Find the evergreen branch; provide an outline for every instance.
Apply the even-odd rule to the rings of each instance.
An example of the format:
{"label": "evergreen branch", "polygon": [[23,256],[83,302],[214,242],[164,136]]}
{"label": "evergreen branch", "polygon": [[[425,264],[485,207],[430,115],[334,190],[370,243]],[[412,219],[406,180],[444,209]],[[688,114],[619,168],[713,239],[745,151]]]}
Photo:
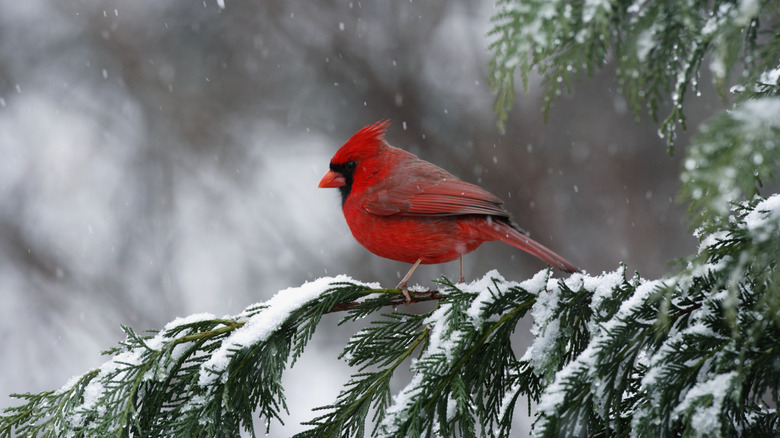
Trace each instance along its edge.
{"label": "evergreen branch", "polygon": [[773,181],[780,156],[778,140],[780,136],[780,97],[765,97],[738,104],[729,112],[718,115],[702,127],[700,135],[695,137],[685,159],[681,178],[683,185],[681,198],[690,202],[690,213],[694,225],[712,229],[728,216],[732,203],[757,196],[764,181]]}
{"label": "evergreen branch", "polygon": [[[7,409],[0,419],[0,437],[16,433],[32,436],[59,436],[65,433],[89,435],[208,436],[237,433],[241,428],[251,431],[253,427],[252,412],[257,410],[262,418],[281,420],[280,412],[287,409],[280,380],[289,359],[292,364],[308,342],[321,316],[339,306],[359,308],[354,299],[377,294],[400,296],[400,291],[373,288],[337,280],[332,287],[324,279],[297,290],[282,291],[286,294],[304,294],[301,300],[295,301],[280,294],[265,304],[251,306],[236,318],[215,318],[210,315],[196,315],[174,321],[154,336],[142,337],[125,326],[126,339],[105,353],[114,356],[100,368],[89,372],[57,391],[15,396],[28,401],[24,405]],[[435,299],[436,293],[419,294],[419,301]],[[392,298],[386,304],[396,303]]]}
{"label": "evergreen branch", "polygon": [[[696,3],[592,1],[580,2],[532,0],[500,0],[492,20],[493,26],[488,35],[494,39],[490,44],[489,82],[496,96],[495,111],[502,129],[514,99],[514,74],[519,69],[525,89],[531,68],[537,68],[546,87],[544,109],[546,113],[563,86],[570,87],[572,79],[582,72],[590,74],[614,60],[620,84],[637,116],[645,108],[655,120],[660,103],[670,101],[670,114],[664,118],[659,134],[665,137],[671,153],[678,125],[685,128],[683,109],[685,96],[690,89],[697,92],[702,60],[709,56],[709,68],[716,86],[724,95],[729,73],[741,64],[746,71],[740,78],[738,89],[747,90],[746,97],[765,92],[777,94],[777,76],[768,87],[760,85],[761,74],[767,83],[766,71],[778,67],[779,52],[776,29],[779,3],[774,0],[735,3],[729,0]],[[762,30],[771,36],[761,39]]]}
{"label": "evergreen branch", "polygon": [[[373,294],[401,294],[401,296],[394,296],[386,302],[381,305],[397,307],[401,305],[419,303],[429,301],[438,301],[445,298],[436,290],[410,291],[411,301],[407,303],[400,289],[373,289],[369,291]],[[332,313],[346,311],[364,307],[363,302],[356,302],[338,303],[332,306],[326,313]]]}
{"label": "evergreen branch", "polygon": [[[429,332],[427,328],[420,331],[408,344],[389,366],[376,372],[355,374],[347,385],[348,389],[340,393],[335,404],[316,409],[330,411],[305,423],[316,427],[295,436],[302,437],[357,436],[365,436],[365,423],[369,408],[373,404],[376,410],[374,420],[382,416],[388,404],[390,379],[396,370],[427,338]],[[350,342],[345,351],[345,355],[350,351],[359,351],[360,341],[356,343]],[[368,360],[360,370],[374,364],[376,360]],[[350,365],[365,361],[352,359]],[[363,332],[363,338],[368,337],[371,330]]]}
{"label": "evergreen branch", "polygon": [[[731,436],[739,431],[772,435],[778,433],[777,403],[780,399],[780,335],[777,261],[780,256],[780,195],[735,206],[729,219],[699,231],[700,251],[682,272],[662,280],[626,279],[626,267],[597,276],[575,274],[564,280],[553,280],[548,269],[521,283],[506,282],[496,271],[471,284],[455,285],[444,278],[440,290],[417,293],[414,300],[439,300],[437,308],[419,315],[395,312],[383,315],[351,338],[340,357],[356,370],[333,404],[325,406],[300,436],[512,436],[512,414],[521,395],[539,403],[533,433],[538,436],[583,435],[651,436],[682,435]],[[280,378],[308,344],[323,314],[344,311],[343,325],[400,303],[401,291],[360,284],[343,277],[321,280],[284,292],[229,319],[198,314],[174,321],[151,336],[142,336],[125,327],[126,339],[110,351],[111,360],[55,391],[17,396],[26,403],[7,409],[0,419],[0,436],[208,436],[237,435],[242,429],[254,434],[254,422],[284,421],[288,408]],[[522,357],[516,359],[510,337],[521,317],[531,311],[535,340]],[[420,355],[411,361],[412,379],[392,398],[389,382],[417,351]]]}
{"label": "evergreen branch", "polygon": [[[489,273],[494,289],[483,285],[478,293],[461,289],[448,282],[444,283],[447,288],[446,300],[426,318],[430,328],[430,339],[420,358],[411,365],[415,376],[407,387],[400,393],[380,424],[382,436],[416,436],[432,434],[474,436],[476,424],[484,431],[496,423],[511,423],[511,416],[503,416],[502,406],[503,398],[495,396],[498,392],[503,396],[516,363],[512,354],[508,336],[519,319],[532,305],[535,295],[522,288],[532,283],[518,285],[495,279],[496,273]],[[544,288],[545,282],[535,281],[534,286]],[[507,325],[512,328],[502,331]],[[494,321],[485,325],[484,321]],[[492,403],[484,403],[487,398]]]}
{"label": "evergreen branch", "polygon": [[[780,336],[780,325],[774,323],[778,304],[769,305],[777,290],[776,259],[780,246],[780,195],[764,201],[756,201],[737,207],[735,216],[726,221],[728,228],[709,235],[702,231],[700,257],[692,259],[685,271],[662,282],[645,282],[637,286],[633,293],[607,321],[595,326],[587,347],[556,374],[553,382],[543,390],[538,406],[539,414],[534,430],[537,436],[584,435],[657,436],[732,436],[744,430],[759,430],[770,435],[777,434],[778,414],[773,406],[780,398],[780,377],[767,371],[780,363],[776,346]],[[771,405],[762,404],[767,396]]]}

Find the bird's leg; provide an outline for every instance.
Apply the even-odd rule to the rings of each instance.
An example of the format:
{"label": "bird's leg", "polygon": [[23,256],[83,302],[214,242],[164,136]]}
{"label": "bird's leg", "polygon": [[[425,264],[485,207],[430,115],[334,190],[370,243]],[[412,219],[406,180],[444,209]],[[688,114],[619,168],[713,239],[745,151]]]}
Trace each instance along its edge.
{"label": "bird's leg", "polygon": [[401,281],[397,286],[397,289],[400,289],[403,293],[406,299],[407,304],[412,300],[408,291],[407,282],[415,270],[421,262],[421,259],[418,259],[413,265],[406,275],[405,275]]}
{"label": "bird's leg", "polygon": [[460,261],[460,278],[459,283],[465,283],[464,273],[463,268],[463,255],[461,255],[459,259]]}

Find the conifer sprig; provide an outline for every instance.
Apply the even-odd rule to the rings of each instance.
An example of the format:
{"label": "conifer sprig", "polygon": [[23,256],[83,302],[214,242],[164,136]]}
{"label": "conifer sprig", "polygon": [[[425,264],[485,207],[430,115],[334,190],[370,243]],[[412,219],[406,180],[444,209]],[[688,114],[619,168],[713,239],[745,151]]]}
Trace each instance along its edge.
{"label": "conifer sprig", "polygon": [[[0,437],[10,437],[14,433],[24,436],[61,436],[65,434],[80,436],[212,436],[235,435],[242,429],[254,432],[254,418],[256,414],[268,425],[271,420],[281,421],[287,410],[281,379],[282,373],[303,351],[321,317],[337,303],[348,303],[377,292],[368,285],[338,282],[330,288],[330,281],[310,284],[305,287],[283,291],[267,303],[251,306],[235,318],[218,318],[205,314],[175,320],[153,336],[142,336],[125,326],[126,340],[105,353],[113,357],[101,367],[73,380],[57,391],[16,395],[27,403],[7,409],[0,419]],[[378,290],[389,297],[384,302],[391,302],[401,291]],[[372,300],[370,304],[376,307],[383,305],[381,300]]]}
{"label": "conifer sprig", "polygon": [[[340,357],[356,370],[334,403],[320,408],[301,437],[351,436],[415,437],[419,436],[510,437],[518,401],[524,397],[537,404],[534,435],[700,436],[771,435],[778,433],[777,403],[780,399],[780,305],[777,266],[780,252],[780,195],[740,204],[716,231],[700,230],[701,250],[680,273],[658,281],[626,276],[626,267],[600,275],[574,274],[566,279],[553,279],[548,269],[521,283],[505,281],[495,270],[472,284],[453,284],[444,278],[438,291],[419,293],[420,299],[438,298],[439,306],[421,314],[398,312],[384,314],[352,337]],[[111,360],[54,391],[18,396],[26,403],[7,409],[0,419],[0,437],[23,436],[222,436],[255,430],[256,419],[268,430],[270,423],[286,419],[288,409],[281,384],[282,374],[303,352],[323,314],[338,308],[345,314],[342,325],[375,314],[401,298],[398,290],[381,289],[343,277],[322,279],[282,293],[231,318],[196,315],[174,321],[152,336],[142,336],[125,327],[126,339],[109,352]],[[520,319],[529,312],[534,318],[532,345],[518,358],[510,339]],[[393,396],[389,382],[408,366],[413,375],[404,388]]]}
{"label": "conifer sprig", "polygon": [[726,95],[732,71],[741,67],[744,71],[735,85],[749,97],[773,88],[776,96],[777,77],[767,73],[779,67],[780,50],[775,29],[780,8],[776,0],[734,2],[729,0],[709,2],[671,2],[594,0],[581,2],[534,0],[499,0],[492,21],[494,26],[490,33],[493,40],[489,47],[492,55],[489,65],[491,86],[497,94],[495,106],[499,126],[503,126],[514,99],[514,77],[518,69],[525,89],[531,70],[536,68],[542,77],[545,90],[545,111],[549,110],[553,100],[582,73],[590,74],[614,62],[621,87],[637,117],[644,109],[655,119],[663,107],[667,112],[659,130],[672,151],[678,125],[685,129],[684,102],[691,92],[698,93],[703,64],[708,60],[708,70],[721,94]]}
{"label": "conifer sprig", "polygon": [[[780,399],[780,376],[770,371],[780,365],[780,336],[777,262],[780,245],[780,195],[766,200],[757,199],[739,206],[725,227],[712,234],[702,233],[700,253],[683,272],[662,281],[638,282],[613,316],[592,327],[589,344],[574,360],[565,364],[539,398],[539,416],[534,428],[537,436],[583,435],[654,436],[771,436],[778,433],[777,403]],[[767,254],[759,255],[756,248],[762,248]]]}

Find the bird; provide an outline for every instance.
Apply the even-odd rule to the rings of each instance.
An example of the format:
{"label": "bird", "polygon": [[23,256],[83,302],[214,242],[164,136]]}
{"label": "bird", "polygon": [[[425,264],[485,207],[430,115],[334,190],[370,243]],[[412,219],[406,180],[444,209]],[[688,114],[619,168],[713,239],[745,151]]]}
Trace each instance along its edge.
{"label": "bird", "polygon": [[412,264],[411,268],[396,288],[401,290],[407,303],[411,302],[407,282],[419,264],[438,264],[460,259],[460,283],[464,282],[463,269],[463,256],[488,241],[502,241],[522,250],[566,273],[581,272],[573,264],[528,236],[526,232],[513,222],[502,200],[479,186],[463,181],[440,167],[422,159],[407,151],[390,145],[384,137],[391,121],[383,120],[361,129],[345,142],[330,160],[329,168],[319,183],[318,188],[337,188],[341,196],[341,205],[346,222],[354,238],[369,251],[381,257]]}

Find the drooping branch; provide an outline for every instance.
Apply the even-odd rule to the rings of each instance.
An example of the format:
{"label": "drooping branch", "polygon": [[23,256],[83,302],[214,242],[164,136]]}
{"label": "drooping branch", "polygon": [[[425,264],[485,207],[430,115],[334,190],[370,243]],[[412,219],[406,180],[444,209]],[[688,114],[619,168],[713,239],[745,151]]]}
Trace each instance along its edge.
{"label": "drooping branch", "polygon": [[[506,281],[495,271],[468,285],[441,280],[439,289],[416,292],[412,302],[439,301],[437,306],[422,313],[405,313],[402,292],[354,281],[348,277],[323,278],[296,288],[289,288],[229,319],[200,314],[175,320],[150,336],[142,336],[125,327],[127,338],[107,353],[112,357],[98,369],[87,372],[56,391],[17,395],[24,403],[6,410],[0,418],[0,438],[15,436],[110,435],[159,436],[221,436],[254,430],[257,417],[267,427],[289,414],[281,381],[284,373],[300,357],[325,313],[343,312],[342,324],[373,316],[372,322],[352,336],[340,357],[355,371],[334,403],[321,407],[302,437],[332,436],[334,430],[344,436],[512,436],[512,417],[522,396],[538,404],[534,433],[539,436],[641,434],[656,436],[675,430],[716,436],[748,431],[755,436],[776,436],[780,418],[771,403],[780,402],[780,378],[774,370],[780,361],[776,264],[780,235],[780,196],[739,205],[723,228],[708,234],[702,230],[700,252],[681,273],[654,281],[626,277],[626,268],[594,276],[579,273],[557,280],[548,269],[521,283]],[[532,345],[521,355],[515,353],[511,337],[520,319],[529,312],[534,317]],[[407,362],[413,375],[403,390],[393,395],[389,382]],[[391,305],[394,312],[381,313]]]}

